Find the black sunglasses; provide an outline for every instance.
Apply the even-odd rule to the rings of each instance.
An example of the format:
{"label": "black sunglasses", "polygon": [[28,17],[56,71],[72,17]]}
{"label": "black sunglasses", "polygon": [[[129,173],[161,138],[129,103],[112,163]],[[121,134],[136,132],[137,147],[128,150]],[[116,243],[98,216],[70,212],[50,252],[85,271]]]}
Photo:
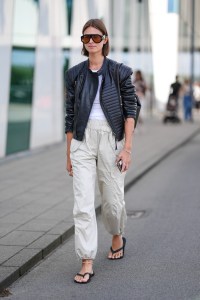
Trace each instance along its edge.
{"label": "black sunglasses", "polygon": [[99,43],[107,37],[104,35],[100,36],[102,35],[96,34],[86,34],[81,36],[81,42],[82,40],[83,44],[85,44],[89,43],[90,39],[92,39],[94,43]]}

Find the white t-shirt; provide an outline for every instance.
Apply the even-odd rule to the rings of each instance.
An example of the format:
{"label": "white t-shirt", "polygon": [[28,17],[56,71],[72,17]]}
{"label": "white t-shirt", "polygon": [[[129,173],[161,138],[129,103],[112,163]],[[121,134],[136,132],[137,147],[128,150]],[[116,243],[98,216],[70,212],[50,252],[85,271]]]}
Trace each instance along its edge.
{"label": "white t-shirt", "polygon": [[[96,120],[106,120],[106,119],[100,104],[100,91],[102,80],[102,75],[100,75],[99,74],[98,79],[99,82],[96,96],[94,100],[94,101],[90,114],[89,119]],[[92,70],[92,72],[97,72],[96,70]]]}

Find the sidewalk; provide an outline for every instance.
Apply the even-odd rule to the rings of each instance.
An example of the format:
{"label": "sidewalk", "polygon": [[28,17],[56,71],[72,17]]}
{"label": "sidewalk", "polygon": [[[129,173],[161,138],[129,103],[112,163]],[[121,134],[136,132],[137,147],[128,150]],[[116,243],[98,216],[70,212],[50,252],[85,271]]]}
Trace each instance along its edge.
{"label": "sidewalk", "polygon": [[[65,143],[61,143],[56,145],[39,150],[25,153],[4,159],[0,161],[0,289],[8,286],[46,256],[74,233],[72,214],[73,204],[72,179],[65,171]],[[189,124],[171,125],[173,124],[163,125],[161,120],[147,120],[143,126],[138,128],[134,137],[134,142],[132,162],[132,166],[126,177],[126,183],[125,190],[127,191],[131,185],[143,176],[148,171],[163,159],[179,147],[190,140],[196,134],[200,131],[200,122]],[[98,191],[97,189],[96,209],[98,214],[100,211],[100,200]]]}

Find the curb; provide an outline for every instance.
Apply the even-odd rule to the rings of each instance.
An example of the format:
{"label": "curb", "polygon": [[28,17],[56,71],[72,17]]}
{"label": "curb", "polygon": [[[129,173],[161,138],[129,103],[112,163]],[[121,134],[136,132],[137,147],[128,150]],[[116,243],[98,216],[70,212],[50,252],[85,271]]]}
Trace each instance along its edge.
{"label": "curb", "polygon": [[[72,225],[63,233],[52,242],[42,249],[38,250],[38,252],[19,267],[11,269],[15,269],[10,271],[10,274],[7,274],[5,279],[0,282],[0,297],[2,297],[1,292],[22,276],[51,253],[54,250],[59,246],[63,244],[66,240],[73,236],[74,232],[74,225]],[[139,174],[138,174],[131,180],[125,184],[125,193],[138,181],[155,167],[161,162],[168,157],[173,153],[186,144],[200,132],[200,128],[197,128],[191,135],[186,138],[181,142],[170,149],[165,153],[156,159],[148,165],[141,170]],[[95,209],[97,217],[101,212],[101,205],[97,205]]]}

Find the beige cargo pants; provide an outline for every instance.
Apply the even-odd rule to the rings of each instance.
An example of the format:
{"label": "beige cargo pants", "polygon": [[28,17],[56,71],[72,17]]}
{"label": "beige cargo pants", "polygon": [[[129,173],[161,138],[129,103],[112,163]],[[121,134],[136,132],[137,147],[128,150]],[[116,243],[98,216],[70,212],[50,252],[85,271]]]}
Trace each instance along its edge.
{"label": "beige cargo pants", "polygon": [[81,259],[94,259],[97,251],[97,227],[94,203],[95,199],[95,182],[97,177],[102,200],[102,217],[105,227],[110,234],[117,235],[123,233],[126,219],[126,214],[124,198],[124,185],[125,173],[120,173],[115,163],[116,157],[123,148],[124,141],[117,142],[117,150],[115,150],[116,146],[115,138],[110,127],[106,121],[96,120],[89,120],[85,133],[83,141],[78,141],[72,138],[70,153],[73,171],[74,206],[73,212],[75,227],[75,248],[77,256]]}

